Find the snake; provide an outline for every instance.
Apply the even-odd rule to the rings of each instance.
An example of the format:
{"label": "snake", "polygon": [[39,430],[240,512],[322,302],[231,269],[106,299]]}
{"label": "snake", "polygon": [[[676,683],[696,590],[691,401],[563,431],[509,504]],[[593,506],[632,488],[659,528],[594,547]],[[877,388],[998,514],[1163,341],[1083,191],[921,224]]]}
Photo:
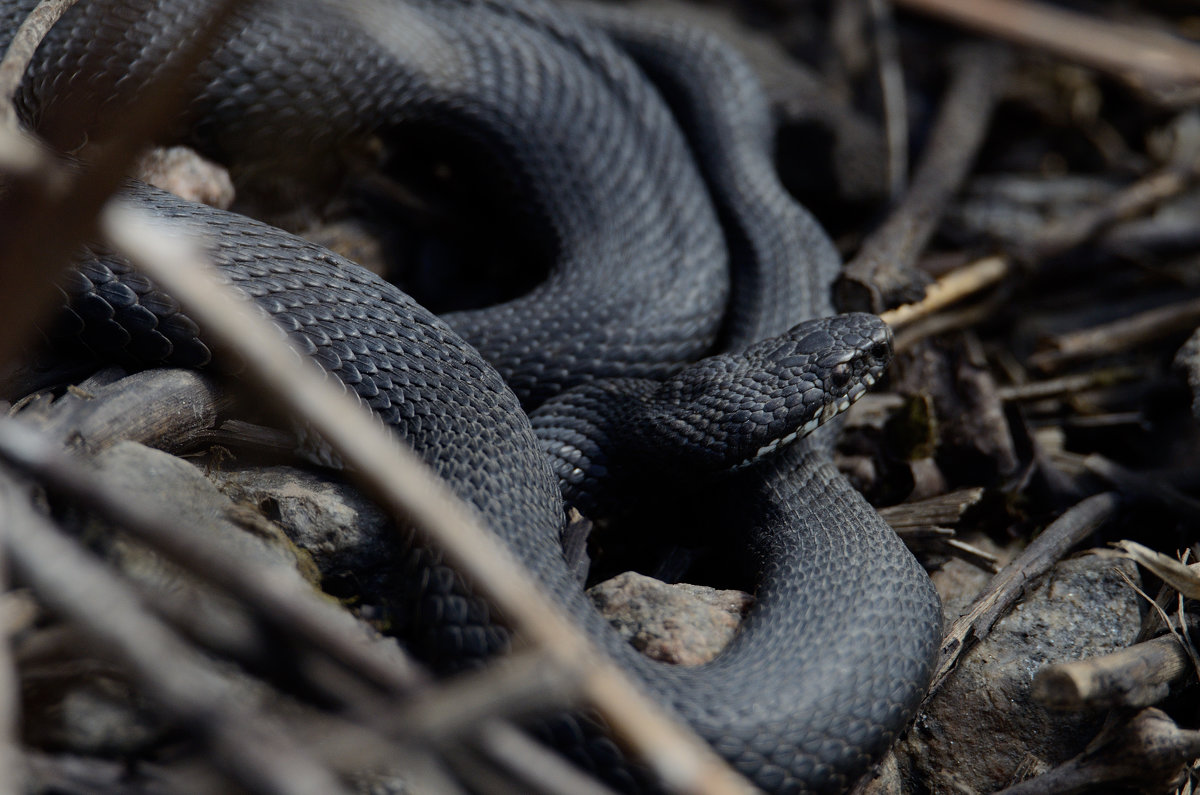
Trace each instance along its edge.
{"label": "snake", "polygon": [[[832,462],[841,411],[882,376],[892,345],[889,329],[874,315],[834,315],[828,292],[839,266],[838,254],[813,217],[785,193],[773,169],[770,113],[749,67],[716,35],[619,7],[529,0],[372,0],[343,4],[301,0],[266,0],[237,7],[202,60],[181,65],[179,52],[207,20],[211,4],[192,0],[79,0],[46,35],[25,72],[15,101],[24,124],[60,152],[82,152],[134,106],[144,87],[164,78],[183,86],[183,107],[162,138],[182,142],[225,165],[240,184],[327,186],[401,156],[407,130],[433,133],[487,166],[506,220],[532,240],[529,257],[551,263],[545,282],[497,306],[436,316],[399,289],[342,257],[267,224],[129,182],[120,197],[163,223],[200,235],[221,276],[253,300],[296,344],[412,446],[506,543],[544,588],[645,693],[691,727],[759,788],[775,792],[843,792],[879,758],[912,718],[928,682],[940,632],[941,605],[922,567]],[[566,502],[603,516],[633,487],[661,495],[690,485],[706,492],[757,564],[756,602],[726,649],[703,666],[669,666],[639,655],[593,608],[561,553]],[[219,358],[177,302],[113,253],[93,244],[80,254],[61,282],[69,303],[47,336],[80,342],[96,356],[147,366],[205,367]],[[458,671],[509,647],[510,633],[433,550],[413,546],[409,647],[436,670]],[[576,761],[625,791],[648,783],[588,715],[548,719],[544,735]],[[0,46],[34,5],[33,0],[1,0]]]}

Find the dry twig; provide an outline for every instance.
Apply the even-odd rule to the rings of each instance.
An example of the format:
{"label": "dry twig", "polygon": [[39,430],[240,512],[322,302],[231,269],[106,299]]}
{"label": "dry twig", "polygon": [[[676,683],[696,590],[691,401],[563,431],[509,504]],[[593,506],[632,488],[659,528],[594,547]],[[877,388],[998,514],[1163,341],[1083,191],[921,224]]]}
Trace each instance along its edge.
{"label": "dry twig", "polygon": [[1040,48],[1064,58],[1097,68],[1145,84],[1167,83],[1193,85],[1200,80],[1200,47],[1165,32],[1104,21],[1096,17],[1028,0],[896,0],[899,4],[916,11],[936,15],[978,31],[1014,42]]}
{"label": "dry twig", "polygon": [[1200,731],[1182,730],[1161,710],[1150,708],[1137,713],[1131,720],[1111,723],[1079,756],[1044,774],[1001,791],[998,795],[1048,795],[1116,789],[1120,785],[1131,786],[1146,792],[1168,792],[1183,781],[1189,764],[1200,754]]}
{"label": "dry twig", "polygon": [[992,47],[964,46],[957,50],[953,59],[958,66],[929,141],[907,193],[889,218],[865,240],[857,255],[845,268],[836,288],[839,307],[879,313],[890,307],[919,298],[928,278],[914,270],[917,258],[929,241],[951,197],[959,190],[982,141],[1006,72],[1007,56],[1003,51]]}
{"label": "dry twig", "polygon": [[1032,688],[1032,696],[1044,705],[1055,709],[1076,711],[1109,707],[1144,707],[1157,703],[1166,697],[1172,684],[1179,683],[1192,672],[1191,660],[1174,635],[1165,635],[1103,656],[1043,667],[1035,676]]}

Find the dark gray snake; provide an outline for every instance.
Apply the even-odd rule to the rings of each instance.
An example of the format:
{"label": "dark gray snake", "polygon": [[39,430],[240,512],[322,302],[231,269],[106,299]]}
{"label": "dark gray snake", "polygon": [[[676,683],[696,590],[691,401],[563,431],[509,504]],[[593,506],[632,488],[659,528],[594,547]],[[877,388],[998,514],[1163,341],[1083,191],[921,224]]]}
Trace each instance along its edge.
{"label": "dark gray snake", "polygon": [[[927,681],[940,626],[940,604],[920,566],[831,463],[834,422],[790,445],[783,442],[860,394],[887,360],[888,336],[878,320],[860,315],[794,325],[832,312],[826,297],[839,260],[813,219],[785,195],[771,169],[769,119],[754,81],[740,60],[711,36],[595,6],[568,10],[533,0],[458,0],[340,4],[274,1],[246,6],[191,82],[191,101],[175,133],[252,184],[261,169],[335,181],[411,126],[452,138],[487,162],[553,269],[544,285],[501,307],[436,318],[398,290],[330,253],[265,225],[133,185],[127,197],[159,216],[207,229],[215,262],[320,363],[404,436],[499,533],[558,601],[654,696],[764,789],[789,792],[845,790],[909,721]],[[668,667],[645,659],[616,637],[591,607],[561,556],[562,496],[602,511],[624,484],[655,478],[705,479],[719,468],[736,471],[711,485],[737,506],[728,520],[761,562],[757,603],[728,649],[704,667]],[[27,123],[61,150],[72,151],[136,100],[137,88],[170,66],[172,54],[207,11],[195,0],[81,0],[43,41],[23,82],[18,104]],[[172,301],[115,257],[94,251],[83,258],[64,286],[74,304],[57,329],[105,355],[200,367],[210,355],[197,330]],[[446,668],[504,647],[508,636],[431,553],[414,550],[413,646],[432,664]],[[633,787],[635,780],[581,717],[558,721],[554,738],[611,781]],[[0,44],[34,3],[30,0],[0,1]],[[596,472],[620,473],[604,487]]]}

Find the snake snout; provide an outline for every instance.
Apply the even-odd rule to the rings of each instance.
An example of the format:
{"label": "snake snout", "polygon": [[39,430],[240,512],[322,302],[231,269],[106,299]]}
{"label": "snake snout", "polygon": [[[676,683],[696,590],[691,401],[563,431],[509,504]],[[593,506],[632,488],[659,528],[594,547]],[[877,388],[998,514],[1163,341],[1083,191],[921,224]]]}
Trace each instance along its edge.
{"label": "snake snout", "polygon": [[734,468],[746,466],[806,435],[848,408],[882,377],[892,353],[892,335],[888,326],[875,315],[855,313],[814,320],[798,325],[781,337],[753,346],[744,354],[750,367],[759,368],[754,380],[765,390],[771,390],[778,396],[762,404],[768,415],[765,422],[744,425],[747,435],[736,444],[742,456]]}
{"label": "snake snout", "polygon": [[848,314],[805,322],[777,337],[761,341],[738,353],[713,356],[682,370],[655,391],[637,422],[639,443],[651,442],[658,461],[670,455],[680,469],[718,471],[744,467],[804,436],[849,407],[881,377],[891,354],[891,335],[886,325],[876,315]]}

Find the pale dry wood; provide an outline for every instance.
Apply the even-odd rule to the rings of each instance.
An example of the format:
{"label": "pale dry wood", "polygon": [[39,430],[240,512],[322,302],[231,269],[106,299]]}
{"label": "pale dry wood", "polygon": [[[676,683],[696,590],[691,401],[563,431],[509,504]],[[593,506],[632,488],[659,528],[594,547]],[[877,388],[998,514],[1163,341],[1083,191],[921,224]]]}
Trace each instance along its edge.
{"label": "pale dry wood", "polygon": [[274,331],[268,321],[250,307],[246,298],[222,285],[195,246],[155,225],[127,205],[110,205],[100,222],[107,238],[186,308],[189,314],[210,331],[213,340],[248,365],[243,377],[315,431],[391,514],[409,519],[497,606],[520,635],[577,674],[587,701],[602,715],[617,737],[638,753],[667,787],[686,792],[741,792],[748,786],[701,742],[642,698],[633,684],[550,603],[504,547],[481,526],[475,515],[393,434],[381,433],[378,421]]}
{"label": "pale dry wood", "polygon": [[897,4],[912,10],[937,16],[986,34],[1041,49],[1054,55],[1144,83],[1194,84],[1200,80],[1200,47],[1165,32],[1111,22],[1089,15],[1030,0],[896,0]]}
{"label": "pale dry wood", "polygon": [[949,272],[927,287],[925,297],[917,302],[900,306],[881,313],[881,318],[895,329],[903,328],[942,309],[996,284],[1009,273],[1009,264],[1007,259],[1001,256],[990,256],[975,261]]}
{"label": "pale dry wood", "polygon": [[36,425],[44,434],[64,445],[82,446],[94,454],[122,440],[134,441],[168,452],[178,453],[194,449],[197,441],[216,427],[219,417],[234,405],[233,395],[227,390],[221,389],[211,376],[188,370],[165,369],[145,371],[112,381],[110,377],[120,371],[109,371],[86,381],[51,402],[48,396],[35,397],[21,405],[16,413],[23,421]]}
{"label": "pale dry wood", "polygon": [[899,530],[904,528],[956,524],[968,509],[979,502],[985,491],[980,487],[970,487],[953,491],[923,500],[880,508],[878,512],[893,528]]}
{"label": "pale dry wood", "polygon": [[1080,710],[1113,707],[1145,707],[1157,703],[1167,696],[1171,685],[1183,681],[1192,671],[1190,658],[1175,636],[1168,634],[1107,655],[1042,667],[1035,676],[1031,691],[1034,698],[1045,706],[1060,710]]}

